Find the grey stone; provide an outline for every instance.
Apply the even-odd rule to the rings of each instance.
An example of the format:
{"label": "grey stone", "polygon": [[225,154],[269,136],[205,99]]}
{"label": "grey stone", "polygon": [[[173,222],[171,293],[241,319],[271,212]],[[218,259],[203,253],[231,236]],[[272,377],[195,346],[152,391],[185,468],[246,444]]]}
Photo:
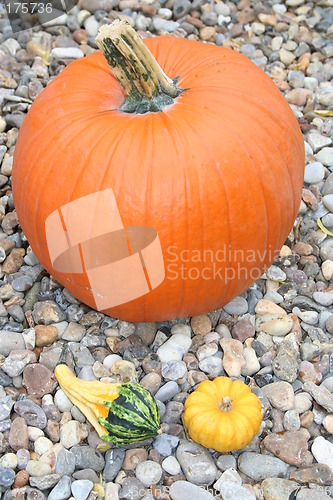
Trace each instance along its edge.
{"label": "grey stone", "polygon": [[178,445],[180,440],[178,437],[166,434],[162,433],[164,434],[159,435],[154,439],[153,444],[153,448],[157,450],[163,458],[172,455],[176,449]]}
{"label": "grey stone", "polygon": [[10,416],[12,408],[14,404],[14,402],[12,396],[6,396],[0,399],[0,421],[6,420]]}
{"label": "grey stone", "polygon": [[65,448],[61,449],[58,455],[55,467],[55,472],[61,476],[70,476],[74,473],[75,469],[75,458],[74,454],[70,451]]}
{"label": "grey stone", "polygon": [[15,477],[15,472],[11,469],[4,467],[0,466],[0,487],[2,486],[6,488],[8,488],[13,484]]}
{"label": "grey stone", "polygon": [[216,464],[219,469],[223,471],[224,471],[231,468],[234,469],[236,469],[236,459],[233,455],[229,454],[225,454],[227,455],[220,455],[217,460]]}
{"label": "grey stone", "polygon": [[87,479],[93,482],[94,483],[98,483],[99,481],[99,477],[95,471],[89,468],[90,469],[86,469],[75,471],[72,475],[73,478],[78,480],[81,479]]}
{"label": "grey stone", "polygon": [[231,315],[236,315],[234,314],[240,315],[244,314],[248,312],[248,305],[247,300],[240,296],[235,298],[223,307],[224,311]]}
{"label": "grey stone", "polygon": [[93,487],[94,486],[92,482],[88,480],[77,480],[72,483],[71,487],[73,495],[75,499],[76,500],[86,500],[88,497]]}
{"label": "grey stone", "polygon": [[197,485],[210,485],[217,479],[217,469],[213,460],[208,450],[197,444],[183,440],[177,449],[176,456],[188,481]]}
{"label": "grey stone", "polygon": [[66,320],[66,314],[59,307],[54,301],[47,300],[43,302],[37,302],[34,304],[33,315],[36,324],[49,325],[53,323],[57,323]]}
{"label": "grey stone", "polygon": [[174,381],[169,381],[160,388],[155,395],[156,399],[157,399],[162,402],[165,402],[170,400],[179,392],[180,392],[178,384]]}
{"label": "grey stone", "polygon": [[61,477],[57,474],[50,474],[45,476],[37,477],[30,477],[29,481],[31,486],[36,488],[42,491],[45,490],[52,488],[59,482],[60,478]]}
{"label": "grey stone", "polygon": [[31,277],[29,276],[20,276],[12,281],[12,285],[13,289],[17,291],[22,292],[29,290],[33,285],[33,281]]}
{"label": "grey stone", "polygon": [[15,377],[21,374],[27,364],[31,363],[35,363],[37,360],[35,353],[29,350],[13,350],[5,360],[2,366],[2,370],[6,373],[11,377]]}
{"label": "grey stone", "polygon": [[122,466],[125,456],[125,450],[120,448],[114,448],[107,451],[105,455],[105,465],[103,473],[103,478],[106,482],[110,482],[114,480]]}
{"label": "grey stone", "polygon": [[14,406],[14,410],[20,417],[24,418],[27,423],[27,425],[36,427],[42,429],[46,428],[47,422],[47,418],[43,409],[35,403],[29,399],[24,399],[26,400],[17,401]]}
{"label": "grey stone", "polygon": [[325,386],[318,386],[310,381],[308,381],[303,384],[303,390],[311,395],[319,405],[323,406],[329,413],[333,412],[333,396]]}
{"label": "grey stone", "polygon": [[128,477],[123,481],[119,494],[119,498],[122,500],[140,500],[146,494],[146,490],[143,484],[137,478],[133,477]]}
{"label": "grey stone", "polygon": [[25,345],[22,334],[17,332],[0,331],[0,354],[1,354],[7,357],[13,350],[25,350]]}
{"label": "grey stone", "polygon": [[86,445],[82,446],[78,445],[74,445],[70,451],[74,454],[76,467],[78,469],[83,469],[90,468],[98,472],[103,470],[105,463],[103,456],[100,452]]}
{"label": "grey stone", "polygon": [[175,481],[171,486],[169,492],[170,496],[172,500],[213,500],[214,496],[208,491],[203,488],[189,482],[185,481]]}
{"label": "grey stone", "polygon": [[260,481],[267,478],[276,477],[282,477],[286,475],[289,466],[281,460],[275,457],[270,456],[252,452],[245,452],[240,455],[238,462],[238,467],[241,472],[245,474],[252,479],[256,481]]}
{"label": "grey stone", "polygon": [[162,363],[162,369],[161,373],[164,379],[166,380],[170,380],[175,381],[181,378],[185,375],[186,371],[186,366],[183,362],[175,360],[176,361],[170,361],[166,363]]}
{"label": "grey stone", "polygon": [[21,470],[25,469],[30,459],[30,454],[28,450],[23,448],[22,448],[18,450],[16,454],[17,460],[17,467],[20,471]]}
{"label": "grey stone", "polygon": [[48,496],[48,500],[67,500],[71,495],[71,481],[69,476],[63,476],[59,481],[57,485],[52,489]]}
{"label": "grey stone", "polygon": [[77,367],[82,368],[93,365],[95,361],[93,357],[88,348],[78,343],[70,342],[69,347],[73,354],[74,360]]}

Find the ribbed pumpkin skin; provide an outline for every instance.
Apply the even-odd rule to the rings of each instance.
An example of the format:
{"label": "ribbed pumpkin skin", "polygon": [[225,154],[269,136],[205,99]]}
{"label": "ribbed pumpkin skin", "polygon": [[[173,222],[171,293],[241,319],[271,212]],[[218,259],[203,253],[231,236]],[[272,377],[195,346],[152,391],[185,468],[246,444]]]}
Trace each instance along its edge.
{"label": "ribbed pumpkin skin", "polygon": [[[248,445],[259,430],[262,419],[261,412],[261,405],[259,399],[251,392],[250,388],[240,381],[232,381],[226,377],[219,377],[212,381],[202,381],[197,388],[187,399],[185,403],[184,422],[190,437],[199,444],[223,453],[241,449]],[[222,412],[218,407],[218,403],[227,395],[232,399],[232,411]]]}
{"label": "ribbed pumpkin skin", "polygon": [[[156,321],[204,313],[220,307],[242,292],[270,265],[291,229],[299,207],[304,167],[304,148],[301,132],[289,106],[273,82],[247,59],[234,51],[183,39],[161,37],[144,41],[167,75],[172,78],[179,76],[179,87],[188,89],[179,96],[175,104],[162,112],[139,115],[130,115],[116,111],[123,99],[122,90],[101,53],[97,53],[69,65],[37,98],[21,128],[15,151],[13,173],[13,194],[21,226],[41,264],[61,283],[82,301],[94,308],[95,304],[87,275],[59,273],[52,268],[45,237],[45,221],[52,212],[70,201],[112,187],[124,226],[148,226],[157,229],[163,253],[166,275],[164,281],[151,292],[132,301],[104,311],[109,315],[130,321]],[[220,249],[226,249],[232,257],[230,262],[221,259]],[[201,257],[201,262],[187,262],[193,251]],[[255,251],[255,259],[241,257],[241,252]],[[221,274],[214,277],[214,269],[221,269]],[[190,279],[187,273],[190,268],[195,268]],[[183,276],[179,268],[185,266]]]}

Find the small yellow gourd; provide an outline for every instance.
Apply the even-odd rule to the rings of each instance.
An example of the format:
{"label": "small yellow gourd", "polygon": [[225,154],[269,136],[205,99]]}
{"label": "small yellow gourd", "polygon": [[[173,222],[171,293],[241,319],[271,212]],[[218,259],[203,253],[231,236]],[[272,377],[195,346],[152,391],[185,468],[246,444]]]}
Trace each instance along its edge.
{"label": "small yellow gourd", "polygon": [[226,452],[241,449],[248,445],[259,430],[262,419],[261,410],[261,404],[257,396],[251,392],[250,388],[239,380],[233,381],[226,377],[219,377],[212,381],[207,380],[200,383],[196,390],[188,397],[185,403],[184,423],[191,439],[207,448],[212,448],[220,452]]}

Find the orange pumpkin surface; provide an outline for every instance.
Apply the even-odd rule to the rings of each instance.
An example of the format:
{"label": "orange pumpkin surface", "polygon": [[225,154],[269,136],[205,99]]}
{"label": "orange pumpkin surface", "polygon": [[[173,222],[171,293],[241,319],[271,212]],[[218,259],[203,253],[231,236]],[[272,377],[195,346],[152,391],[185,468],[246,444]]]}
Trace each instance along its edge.
{"label": "orange pumpkin surface", "polygon": [[[304,164],[304,146],[299,126],[289,106],[275,85],[264,72],[239,53],[211,45],[170,36],[143,40],[169,78],[179,77],[178,86],[185,90],[163,111],[142,114],[119,111],[125,95],[102,53],[98,52],[70,64],[50,83],[33,104],[21,128],[15,151],[13,173],[13,195],[21,226],[41,264],[61,283],[81,301],[110,315],[131,321],[156,321],[204,313],[220,307],[245,290],[273,261],[292,227],[300,202]],[[55,265],[47,235],[46,222],[50,215],[74,201],[90,195],[107,192],[111,187],[123,228],[143,227],[152,228],[157,232],[163,259],[164,270],[146,292],[122,303],[97,304],[91,277],[86,268]],[[113,282],[112,276],[103,271],[111,252],[114,262],[121,245],[107,239],[99,240],[96,258],[89,246],[85,249],[89,258],[101,271],[99,278],[103,290],[109,289],[115,298],[121,287],[130,284],[133,273],[130,267]],[[89,238],[110,219],[109,205],[88,196],[84,213],[77,204],[78,212],[70,221],[74,233],[78,214],[85,223],[80,229]],[[54,246],[74,245],[80,240],[69,234],[64,210],[49,230]],[[145,275],[149,283],[149,269],[143,264]]]}

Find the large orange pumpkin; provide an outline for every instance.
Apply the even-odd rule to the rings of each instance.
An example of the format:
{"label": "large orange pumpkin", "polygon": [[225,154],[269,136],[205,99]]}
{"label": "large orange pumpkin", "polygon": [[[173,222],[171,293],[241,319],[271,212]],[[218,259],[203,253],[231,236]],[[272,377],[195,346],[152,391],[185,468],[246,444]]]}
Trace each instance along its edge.
{"label": "large orange pumpkin", "polygon": [[[113,71],[101,51],[72,63],[50,83],[33,104],[21,128],[14,155],[13,192],[20,223],[38,259],[53,276],[83,302],[112,316],[132,321],[156,321],[208,312],[224,305],[255,281],[276,256],[291,228],[299,207],[304,165],[303,139],[295,117],[278,89],[265,73],[239,53],[212,45],[170,37],[159,37],[142,41],[122,21],[113,29],[124,30],[118,39],[103,36],[101,44]],[[169,79],[157,67],[147,67],[147,46]],[[116,56],[119,40],[125,40],[130,57]],[[132,106],[132,95],[142,97],[143,104]],[[166,94],[159,96],[166,80]],[[132,62],[138,53],[139,63]],[[158,104],[150,105],[157,96]]]}

